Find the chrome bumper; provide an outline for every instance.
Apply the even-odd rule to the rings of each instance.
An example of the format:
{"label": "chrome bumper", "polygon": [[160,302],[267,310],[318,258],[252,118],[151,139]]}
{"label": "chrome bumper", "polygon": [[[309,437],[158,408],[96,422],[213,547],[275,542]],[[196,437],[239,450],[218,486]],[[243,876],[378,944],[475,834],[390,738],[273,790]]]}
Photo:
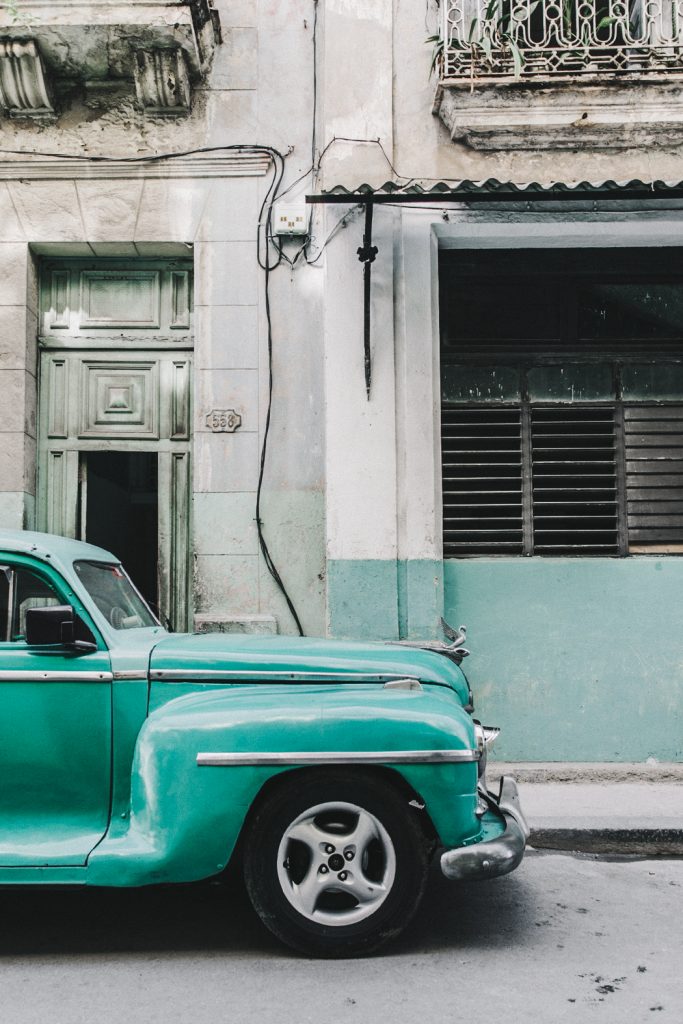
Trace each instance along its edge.
{"label": "chrome bumper", "polygon": [[499,796],[497,800],[487,794],[487,800],[495,811],[504,817],[506,830],[496,838],[476,844],[445,851],[441,857],[441,870],[446,877],[453,880],[469,880],[496,877],[513,871],[522,861],[529,832],[520,804],[517,784],[512,776],[505,776],[501,779]]}

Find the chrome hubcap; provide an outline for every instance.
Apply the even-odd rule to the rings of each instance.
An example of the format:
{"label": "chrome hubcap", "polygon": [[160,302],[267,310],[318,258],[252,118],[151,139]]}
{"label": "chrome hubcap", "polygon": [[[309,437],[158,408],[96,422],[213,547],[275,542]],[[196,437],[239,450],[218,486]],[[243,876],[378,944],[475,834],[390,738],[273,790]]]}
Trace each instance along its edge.
{"label": "chrome hubcap", "polygon": [[393,844],[384,826],[374,815],[354,804],[343,802],[329,802],[309,808],[288,826],[279,845],[277,866],[279,882],[288,901],[303,917],[321,924],[339,926],[354,924],[375,913],[388,896],[395,878],[396,860]]}

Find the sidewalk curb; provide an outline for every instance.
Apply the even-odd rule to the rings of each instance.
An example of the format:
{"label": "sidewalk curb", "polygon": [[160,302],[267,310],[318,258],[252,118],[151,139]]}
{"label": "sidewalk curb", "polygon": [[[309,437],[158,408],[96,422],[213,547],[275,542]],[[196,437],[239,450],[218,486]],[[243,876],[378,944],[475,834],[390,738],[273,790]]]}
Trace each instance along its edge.
{"label": "sidewalk curb", "polygon": [[580,852],[602,854],[621,854],[666,857],[683,857],[683,829],[665,829],[641,828],[637,827],[626,829],[603,828],[599,829],[563,828],[532,828],[528,842],[529,846],[539,850],[554,850],[568,852]]}
{"label": "sidewalk curb", "polygon": [[683,762],[598,762],[497,762],[489,760],[487,768],[487,777],[490,783],[505,774],[512,775],[519,783],[553,783],[557,782],[610,783],[637,782],[662,783],[683,782]]}

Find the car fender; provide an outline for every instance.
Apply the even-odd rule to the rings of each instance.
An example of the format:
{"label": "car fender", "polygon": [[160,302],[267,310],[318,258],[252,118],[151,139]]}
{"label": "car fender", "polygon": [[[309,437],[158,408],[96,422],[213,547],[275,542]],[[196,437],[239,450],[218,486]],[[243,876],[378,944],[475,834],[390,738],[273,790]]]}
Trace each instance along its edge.
{"label": "car fender", "polygon": [[[318,764],[365,764],[363,756],[398,773],[425,806],[442,844],[451,846],[476,839],[479,826],[476,811],[477,753],[472,721],[448,688],[437,686],[405,691],[355,683],[351,686],[277,685],[238,685],[198,689],[166,702],[147,718],[138,736],[132,769],[130,813],[127,822],[113,830],[89,858],[90,875],[110,878],[116,865],[120,885],[165,881],[187,881],[208,877],[221,871],[228,863],[249,809],[264,786],[278,774],[308,770]],[[386,752],[387,761],[376,760]]]}

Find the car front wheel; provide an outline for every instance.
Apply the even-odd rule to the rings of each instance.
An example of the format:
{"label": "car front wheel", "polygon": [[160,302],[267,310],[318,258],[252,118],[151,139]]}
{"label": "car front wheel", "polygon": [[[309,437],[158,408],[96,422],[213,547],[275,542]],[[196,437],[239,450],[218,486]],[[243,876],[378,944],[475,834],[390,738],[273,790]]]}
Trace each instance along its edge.
{"label": "car front wheel", "polygon": [[261,804],[250,822],[244,849],[245,880],[253,906],[268,928],[289,946],[309,955],[329,957],[368,954],[401,932],[415,913],[424,891],[430,849],[409,799],[382,779],[341,771],[292,777],[289,789],[276,788]]}

